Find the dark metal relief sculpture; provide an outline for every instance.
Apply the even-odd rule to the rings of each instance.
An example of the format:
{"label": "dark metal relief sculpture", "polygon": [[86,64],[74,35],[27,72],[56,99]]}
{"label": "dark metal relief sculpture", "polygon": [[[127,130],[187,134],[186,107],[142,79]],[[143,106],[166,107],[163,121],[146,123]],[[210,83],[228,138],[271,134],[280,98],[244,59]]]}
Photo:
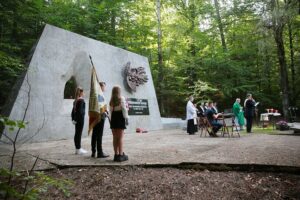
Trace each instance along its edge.
{"label": "dark metal relief sculpture", "polygon": [[136,87],[147,82],[148,80],[148,78],[146,74],[145,69],[144,67],[132,68],[131,69],[130,64],[132,63],[128,62],[127,63],[125,66],[124,72],[125,78],[127,80],[125,80],[127,84],[131,90],[131,91],[136,92]]}

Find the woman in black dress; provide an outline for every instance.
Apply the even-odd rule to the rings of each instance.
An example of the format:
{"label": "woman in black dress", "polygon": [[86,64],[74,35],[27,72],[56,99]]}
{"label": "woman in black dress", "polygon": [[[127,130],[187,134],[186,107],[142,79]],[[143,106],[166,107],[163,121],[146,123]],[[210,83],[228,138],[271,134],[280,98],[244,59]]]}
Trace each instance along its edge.
{"label": "woman in black dress", "polygon": [[125,98],[121,95],[121,90],[119,86],[115,86],[112,90],[112,93],[109,105],[110,105],[111,123],[110,128],[112,129],[113,139],[113,145],[115,154],[114,157],[114,161],[116,161],[120,162],[128,160],[128,156],[123,152],[123,145],[124,129],[126,129],[126,125],[128,125],[128,112],[126,106],[126,102]]}

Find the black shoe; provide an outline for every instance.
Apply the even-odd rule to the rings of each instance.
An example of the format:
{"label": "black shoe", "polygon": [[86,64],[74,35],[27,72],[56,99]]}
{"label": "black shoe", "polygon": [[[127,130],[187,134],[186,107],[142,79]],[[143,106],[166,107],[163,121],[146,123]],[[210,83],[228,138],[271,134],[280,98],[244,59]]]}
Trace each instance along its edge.
{"label": "black shoe", "polygon": [[123,155],[118,155],[120,156],[119,159],[120,157],[119,162],[127,161],[128,160],[128,156],[127,155],[126,156],[124,152]]}
{"label": "black shoe", "polygon": [[94,158],[95,158],[95,152],[92,152],[91,157]]}
{"label": "black shoe", "polygon": [[97,156],[97,158],[105,158],[109,157],[109,155],[104,153],[103,151],[102,153],[98,153]]}
{"label": "black shoe", "polygon": [[120,155],[115,154],[114,157],[113,161],[118,162],[120,161]]}

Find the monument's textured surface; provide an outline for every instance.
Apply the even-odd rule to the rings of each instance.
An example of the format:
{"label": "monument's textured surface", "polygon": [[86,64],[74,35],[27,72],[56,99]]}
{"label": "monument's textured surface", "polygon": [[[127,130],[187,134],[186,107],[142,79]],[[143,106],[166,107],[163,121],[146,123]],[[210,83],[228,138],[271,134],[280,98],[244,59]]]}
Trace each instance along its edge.
{"label": "monument's textured surface", "polygon": [[[90,87],[91,67],[91,63],[88,55],[92,56],[94,65],[99,79],[107,83],[107,89],[104,93],[108,102],[109,101],[112,87],[118,84],[122,89],[122,94],[126,97],[140,99],[148,99],[149,115],[131,115],[127,132],[133,131],[138,127],[144,128],[148,130],[157,130],[162,128],[161,119],[151,74],[147,58],[125,50],[82,36],[50,25],[46,25],[33,54],[29,64],[28,70],[9,115],[11,119],[21,120],[26,112],[27,127],[20,134],[22,142],[33,136],[32,141],[40,141],[70,138],[74,136],[74,126],[71,122],[70,112],[71,112],[73,99],[64,99],[64,91],[66,82],[74,75],[78,86],[82,86],[85,92],[86,108],[86,116],[83,136],[87,136],[88,116],[88,100]],[[149,79],[147,83],[140,85],[135,93],[128,92],[125,88],[122,72],[127,62],[130,62],[132,67],[144,67],[147,75]],[[105,126],[104,134],[110,133],[108,120]]]}

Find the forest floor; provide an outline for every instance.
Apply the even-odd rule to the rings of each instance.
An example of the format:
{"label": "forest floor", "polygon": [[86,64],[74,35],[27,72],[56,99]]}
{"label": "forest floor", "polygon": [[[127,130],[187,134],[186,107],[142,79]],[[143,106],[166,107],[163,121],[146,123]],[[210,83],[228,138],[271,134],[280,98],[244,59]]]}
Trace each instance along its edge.
{"label": "forest floor", "polygon": [[[277,173],[251,172],[235,172],[233,171],[223,172],[203,170],[181,169],[166,167],[168,168],[148,168],[129,166],[124,166],[120,167],[95,167],[73,168],[52,171],[47,173],[53,177],[60,178],[69,179],[74,183],[70,190],[71,195],[69,199],[83,199],[87,200],[98,199],[187,199],[201,199],[205,200],[210,199],[300,199],[300,175]],[[52,187],[44,197],[46,199],[67,199],[63,193]]]}

